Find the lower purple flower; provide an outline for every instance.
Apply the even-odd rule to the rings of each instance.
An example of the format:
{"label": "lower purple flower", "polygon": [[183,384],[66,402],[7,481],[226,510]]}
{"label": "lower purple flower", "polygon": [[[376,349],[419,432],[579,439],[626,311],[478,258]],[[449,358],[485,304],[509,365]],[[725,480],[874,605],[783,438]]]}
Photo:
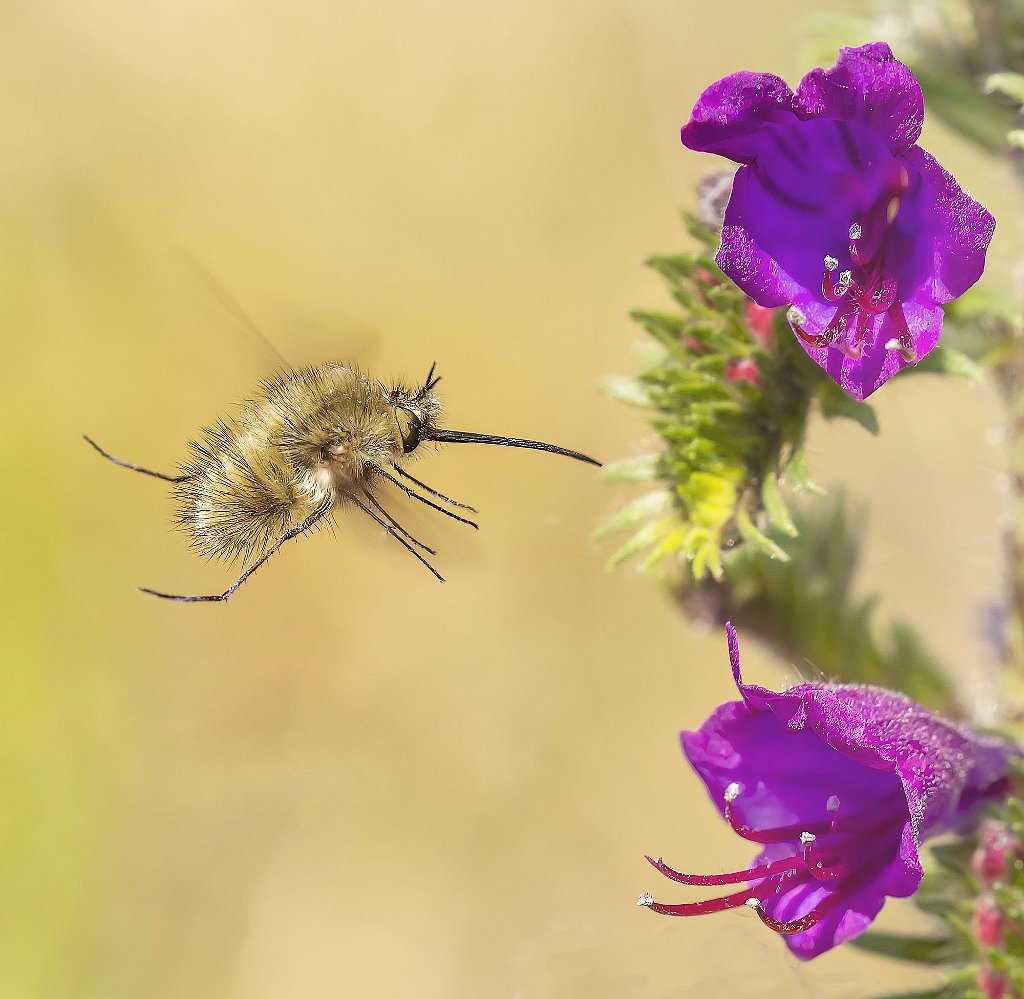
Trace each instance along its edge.
{"label": "lower purple flower", "polygon": [[721,705],[697,732],[681,732],[682,748],[727,822],[739,836],[762,847],[752,866],[743,871],[709,875],[680,874],[660,860],[647,859],[663,874],[681,884],[702,886],[747,885],[738,891],[706,901],[667,905],[643,894],[638,903],[664,915],[703,915],[745,905],[754,908],[764,925],[785,936],[792,952],[808,960],[859,934],[871,924],[887,896],[906,897],[916,892],[923,874],[918,850],[924,838],[962,826],[983,802],[1004,796],[1008,788],[1011,759],[1021,753],[1013,744],[940,719],[900,694],[870,686],[808,683],[777,693],[742,681],[735,629],[727,624],[731,665],[742,700]]}

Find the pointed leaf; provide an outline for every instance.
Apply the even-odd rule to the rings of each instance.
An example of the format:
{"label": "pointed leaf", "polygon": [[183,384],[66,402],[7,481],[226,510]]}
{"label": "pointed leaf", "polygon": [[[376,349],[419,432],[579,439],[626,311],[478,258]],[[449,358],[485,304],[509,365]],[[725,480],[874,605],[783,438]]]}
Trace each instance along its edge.
{"label": "pointed leaf", "polygon": [[782,498],[777,479],[770,473],[763,479],[761,496],[770,521],[784,533],[792,537],[797,536],[798,532],[787,506]]}
{"label": "pointed leaf", "polygon": [[756,527],[746,510],[741,507],[738,511],[736,517],[737,526],[743,539],[756,547],[769,557],[783,561],[789,561],[789,554],[775,542]]}

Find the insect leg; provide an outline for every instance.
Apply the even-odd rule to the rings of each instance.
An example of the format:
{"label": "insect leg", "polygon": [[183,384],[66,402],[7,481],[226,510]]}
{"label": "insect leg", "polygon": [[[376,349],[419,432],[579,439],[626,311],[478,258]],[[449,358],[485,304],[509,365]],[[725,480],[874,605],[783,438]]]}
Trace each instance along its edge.
{"label": "insect leg", "polygon": [[188,475],[172,476],[129,463],[115,457],[105,451],[94,441],[86,435],[83,435],[84,440],[96,450],[100,455],[119,466],[170,482],[184,482],[192,477]]}
{"label": "insect leg", "polygon": [[393,476],[380,466],[372,463],[370,467],[377,473],[397,486],[409,496],[442,513],[450,518],[478,529],[478,524],[472,521],[457,515],[441,506],[420,495]]}
{"label": "insect leg", "polygon": [[445,582],[444,577],[407,541],[390,525],[354,496],[350,496],[351,500],[364,512],[396,539],[441,582]]}
{"label": "insect leg", "polygon": [[308,517],[301,523],[289,529],[262,555],[248,568],[240,576],[227,590],[218,595],[175,595],[140,587],[140,591],[160,598],[183,602],[222,602],[230,598],[249,577],[279,549],[288,541],[310,529],[328,513],[332,506],[332,499],[328,498]]}
{"label": "insect leg", "polygon": [[367,490],[364,494],[369,503],[396,529],[410,541],[418,547],[432,555],[437,555],[436,551],[421,542],[408,532],[395,518],[391,516],[375,498],[372,493]]}
{"label": "insect leg", "polygon": [[462,503],[455,500],[438,491],[433,489],[404,470],[397,464],[391,465],[399,475],[407,479],[428,493],[456,507],[467,510],[473,513],[479,513],[477,509],[467,504]]}

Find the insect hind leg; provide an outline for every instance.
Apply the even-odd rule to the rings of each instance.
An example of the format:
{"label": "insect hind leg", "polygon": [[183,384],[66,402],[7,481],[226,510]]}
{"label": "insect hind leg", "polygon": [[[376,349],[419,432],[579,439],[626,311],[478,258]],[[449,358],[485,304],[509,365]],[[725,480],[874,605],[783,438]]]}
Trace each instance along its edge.
{"label": "insect hind leg", "polygon": [[193,477],[189,475],[173,476],[130,463],[115,457],[104,450],[93,440],[84,434],[82,438],[102,456],[116,465],[169,482],[184,482]]}
{"label": "insect hind leg", "polygon": [[287,530],[277,541],[240,575],[238,579],[221,594],[207,595],[176,595],[141,587],[139,591],[164,599],[182,602],[225,602],[241,587],[244,582],[288,541],[309,530],[327,515],[332,507],[332,501],[329,497],[312,514],[299,524]]}

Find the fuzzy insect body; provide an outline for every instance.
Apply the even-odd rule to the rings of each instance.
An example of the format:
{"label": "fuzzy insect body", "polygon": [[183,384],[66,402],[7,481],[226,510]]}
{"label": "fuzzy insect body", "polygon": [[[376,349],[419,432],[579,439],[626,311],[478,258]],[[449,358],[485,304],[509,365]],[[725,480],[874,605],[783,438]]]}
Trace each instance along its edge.
{"label": "fuzzy insect body", "polygon": [[[114,458],[88,437],[84,438],[102,455],[117,464],[173,483],[177,522],[198,552],[231,562],[240,559],[249,566],[225,593],[206,596],[175,595],[144,589],[155,596],[184,601],[222,601],[228,599],[249,576],[284,543],[317,525],[340,506],[354,505],[396,539],[440,580],[444,580],[421,553],[437,554],[406,531],[381,505],[374,490],[386,483],[455,520],[477,527],[474,522],[453,512],[451,507],[477,512],[416,480],[401,467],[422,442],[480,443],[545,450],[597,465],[595,460],[577,452],[541,442],[443,429],[437,424],[442,414],[433,367],[420,388],[384,385],[353,366],[333,363],[302,368],[273,376],[233,415],[203,430],[192,446],[193,456],[177,475],[167,475]],[[414,487],[441,501],[433,502]]]}

